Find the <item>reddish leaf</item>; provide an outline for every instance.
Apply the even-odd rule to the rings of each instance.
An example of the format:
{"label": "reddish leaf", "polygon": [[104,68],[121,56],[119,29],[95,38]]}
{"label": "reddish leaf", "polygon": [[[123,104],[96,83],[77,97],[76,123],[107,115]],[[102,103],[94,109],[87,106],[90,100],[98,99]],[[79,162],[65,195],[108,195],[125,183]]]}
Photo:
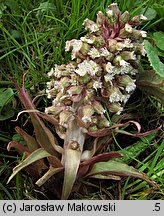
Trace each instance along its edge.
{"label": "reddish leaf", "polygon": [[47,158],[51,166],[55,168],[63,167],[63,166],[58,158],[54,156],[51,156],[47,157]]}
{"label": "reddish leaf", "polygon": [[82,167],[84,165],[91,165],[95,163],[100,162],[107,161],[113,158],[121,158],[122,156],[120,153],[116,152],[111,152],[107,153],[103,153],[93,157],[92,158],[81,163]]}
{"label": "reddish leaf", "polygon": [[32,152],[39,148],[39,146],[34,137],[33,137],[28,134],[22,129],[18,127],[15,128],[15,129],[17,133],[21,136],[26,143],[28,147],[30,153],[31,152]]}
{"label": "reddish leaf", "polygon": [[108,175],[125,176],[129,176],[137,178],[139,178],[146,181],[151,185],[154,187],[157,187],[156,183],[150,179],[149,178],[149,177],[137,170],[131,166],[128,166],[127,164],[115,161],[109,160],[111,161],[105,162],[101,162],[94,164],[92,168],[88,174],[87,177],[91,177],[96,175],[99,174],[104,175]]}
{"label": "reddish leaf", "polygon": [[12,141],[10,142],[9,142],[7,146],[7,150],[10,151],[11,148],[15,148],[20,155],[23,155],[25,152],[27,156],[31,154],[30,153],[28,149],[18,142],[16,141]]}
{"label": "reddish leaf", "polygon": [[50,167],[48,171],[38,180],[37,181],[35,184],[39,186],[39,187],[43,185],[49,178],[58,173],[62,171],[63,169],[63,167],[56,168],[52,167]]}
{"label": "reddish leaf", "polygon": [[[40,146],[43,148],[52,155],[59,156],[59,151],[61,154],[62,149],[58,144],[57,140],[56,139],[51,132],[45,125],[36,112],[29,112],[30,117],[33,124],[35,133],[36,139]],[[35,110],[35,107],[33,103],[32,103],[28,93],[26,89],[25,89],[23,85],[21,89],[18,84],[13,80],[14,83],[19,92],[19,97],[24,106],[27,110]]]}
{"label": "reddish leaf", "polygon": [[91,132],[93,131],[88,131],[87,134],[93,137],[102,137],[110,134],[110,129],[108,128],[103,128],[105,129],[101,129],[96,131]]}
{"label": "reddish leaf", "polygon": [[131,136],[136,137],[143,137],[151,134],[158,131],[163,127],[161,126],[153,130],[145,132],[146,133],[141,133],[133,134],[123,130],[119,130],[115,129],[115,132],[118,133],[119,133]]}
{"label": "reddish leaf", "polygon": [[90,166],[98,162],[102,162],[107,161],[113,158],[120,158],[123,156],[120,153],[116,152],[108,152],[110,153],[106,153],[100,154],[91,158],[91,159],[85,161],[81,163],[79,168],[78,175],[80,177],[81,177],[85,176],[88,171]]}
{"label": "reddish leaf", "polygon": [[38,115],[42,118],[46,120],[55,126],[58,126],[59,124],[58,120],[52,115],[48,115],[48,114],[42,112],[38,112]]}
{"label": "reddish leaf", "polygon": [[141,126],[138,122],[130,120],[131,121],[128,121],[124,123],[115,124],[109,128],[111,129],[118,128],[129,125],[130,124],[134,124],[136,126],[138,133],[141,131]]}

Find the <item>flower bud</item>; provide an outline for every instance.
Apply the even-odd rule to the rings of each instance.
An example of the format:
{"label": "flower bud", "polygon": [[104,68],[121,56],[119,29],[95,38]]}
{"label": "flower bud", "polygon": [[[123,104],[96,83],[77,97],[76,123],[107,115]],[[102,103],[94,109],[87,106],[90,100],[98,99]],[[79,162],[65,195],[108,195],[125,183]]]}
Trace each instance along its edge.
{"label": "flower bud", "polygon": [[92,156],[92,151],[90,150],[84,150],[81,157],[81,161],[84,161],[90,159]]}
{"label": "flower bud", "polygon": [[70,86],[70,78],[66,77],[64,77],[60,79],[60,84],[63,91],[65,90],[63,89],[67,87]]}
{"label": "flower bud", "polygon": [[104,68],[107,73],[112,74],[113,72],[114,66],[110,63],[112,62],[108,62],[105,66]]}
{"label": "flower bud", "polygon": [[111,39],[109,40],[108,41],[108,48],[110,52],[115,52],[116,51],[116,47],[117,41],[115,39]]}
{"label": "flower bud", "polygon": [[68,76],[69,74],[69,73],[66,69],[66,65],[62,64],[63,65],[55,65],[54,70],[54,71],[53,75],[57,78],[61,78],[63,76]]}
{"label": "flower bud", "polygon": [[105,43],[105,41],[102,35],[98,36],[97,36],[95,41],[94,44],[95,47],[98,48],[102,47]]}
{"label": "flower bud", "polygon": [[87,84],[87,88],[89,89],[93,89],[93,85],[95,81],[94,80],[90,80]]}
{"label": "flower bud", "polygon": [[130,15],[128,11],[125,11],[122,15],[121,13],[120,19],[120,23],[123,24],[127,23],[129,21]]}
{"label": "flower bud", "polygon": [[114,86],[108,89],[109,95],[109,101],[112,103],[122,101],[122,94],[119,89],[120,88]]}
{"label": "flower bud", "polygon": [[98,131],[98,127],[95,125],[91,125],[90,127],[89,125],[88,131],[93,132],[94,132]]}
{"label": "flower bud", "polygon": [[106,60],[111,61],[114,55],[112,54],[114,53],[109,52],[106,47],[105,48],[101,48],[99,51],[101,56],[104,57],[105,57]]}
{"label": "flower bud", "polygon": [[84,42],[84,43],[93,44],[96,40],[96,36],[92,34],[87,35],[85,36],[80,38],[80,40]]}
{"label": "flower bud", "polygon": [[133,48],[134,45],[133,44],[129,38],[126,38],[124,41],[124,46],[127,48]]}
{"label": "flower bud", "polygon": [[91,102],[91,103],[93,107],[96,112],[96,113],[101,114],[101,115],[105,113],[105,110],[101,104],[101,103],[95,100]]}
{"label": "flower bud", "polygon": [[50,89],[51,90],[47,89],[46,90],[47,98],[50,99],[56,97],[57,93],[58,95],[58,90],[57,90],[54,88]]}
{"label": "flower bud", "polygon": [[[77,57],[81,57],[80,54],[81,53],[83,55],[86,55],[90,48],[90,47],[91,46],[86,43],[84,43],[80,40],[72,39],[74,40],[67,41],[66,44],[65,50],[67,51],[71,51],[72,53],[72,59],[75,59]],[[84,58],[82,55],[82,60]]]}
{"label": "flower bud", "polygon": [[95,61],[89,60],[84,60],[84,61],[78,64],[78,69],[75,70],[75,72],[81,76],[83,76],[88,73],[89,74],[92,76],[95,76],[100,70],[101,72],[101,68]]}
{"label": "flower bud", "polygon": [[121,66],[125,67],[129,65],[129,63],[124,60],[120,55],[118,55],[114,58],[113,62],[115,66]]}
{"label": "flower bud", "polygon": [[70,77],[70,74],[72,74],[77,66],[77,63],[73,61],[71,61],[67,64],[66,64],[65,68],[66,70],[69,74]]}
{"label": "flower bud", "polygon": [[93,59],[100,57],[100,53],[99,53],[98,49],[97,49],[93,47],[94,48],[91,48],[89,52],[87,54]]}
{"label": "flower bud", "polygon": [[104,79],[106,83],[110,82],[114,79],[114,75],[107,73],[108,74],[104,75]]}
{"label": "flower bud", "polygon": [[120,15],[121,12],[120,11],[118,7],[117,3],[113,3],[109,5],[106,10],[106,14],[109,15],[111,14],[111,11],[113,11],[113,14],[116,18],[119,14]]}
{"label": "flower bud", "polygon": [[142,21],[148,20],[147,19],[147,17],[142,14],[136,16],[134,16],[130,22],[132,25],[140,25]]}
{"label": "flower bud", "polygon": [[120,86],[125,87],[125,90],[129,93],[132,91],[134,91],[136,87],[135,82],[135,80],[131,79],[131,77],[127,75],[121,75],[123,76],[119,76],[117,80],[117,82]]}
{"label": "flower bud", "polygon": [[95,95],[95,91],[92,89],[87,89],[86,92],[86,94],[83,100],[84,104],[90,102],[91,100]]}
{"label": "flower bud", "polygon": [[54,69],[53,68],[50,70],[51,71],[47,73],[48,77],[50,77],[54,75]]}
{"label": "flower bud", "polygon": [[92,125],[97,125],[98,123],[98,118],[99,120],[98,116],[99,117],[98,115],[95,115],[91,117],[91,121]]}
{"label": "flower bud", "polygon": [[[54,100],[54,105],[58,103],[59,101],[60,103],[60,98],[64,95],[63,92],[58,92],[58,94],[57,94],[55,99]],[[56,103],[55,104],[55,102],[56,102]]]}
{"label": "flower bud", "polygon": [[124,28],[121,29],[119,35],[119,37],[126,38],[130,37],[133,31],[133,29],[131,25],[127,23],[126,23]]}
{"label": "flower bud", "polygon": [[135,53],[134,55],[134,51],[130,52],[131,51],[124,51],[120,53],[120,55],[125,61],[132,60],[136,60],[137,59]]}
{"label": "flower bud", "polygon": [[97,17],[96,22],[99,27],[101,27],[105,22],[108,23],[108,20],[106,16],[100,11],[97,13]]}
{"label": "flower bud", "polygon": [[99,80],[97,80],[93,82],[93,87],[97,92],[97,89],[101,89],[102,88],[102,84],[104,84]]}
{"label": "flower bud", "polygon": [[69,121],[72,116],[72,112],[68,111],[69,110],[65,110],[61,112],[60,111],[59,118],[59,124],[62,126],[67,126],[67,125]]}
{"label": "flower bud", "polygon": [[56,97],[53,101],[53,105],[60,105],[61,103],[65,105],[71,105],[72,103],[71,99],[70,101],[70,96],[66,95],[62,92],[59,92],[56,96]]}
{"label": "flower bud", "polygon": [[84,85],[85,84],[86,84],[90,81],[91,77],[88,73],[83,76],[79,76],[78,78],[78,81],[79,83]]}
{"label": "flower bud", "polygon": [[120,51],[125,48],[125,44],[121,42],[118,42],[116,45],[116,50]]}
{"label": "flower bud", "polygon": [[122,108],[120,103],[112,103],[108,105],[108,110],[113,113],[115,113],[119,115],[123,110],[123,106]]}
{"label": "flower bud", "polygon": [[90,31],[91,33],[99,31],[99,27],[98,26],[94,21],[90,20],[88,18],[84,20],[83,25],[85,25],[86,29]]}
{"label": "flower bud", "polygon": [[73,95],[77,95],[81,93],[82,89],[82,87],[80,86],[71,86],[67,91],[67,93],[71,96]]}
{"label": "flower bud", "polygon": [[131,36],[132,41],[133,40],[138,40],[143,38],[141,37],[145,37],[146,35],[145,31],[144,30],[141,34],[141,31],[136,29],[133,29]]}
{"label": "flower bud", "polygon": [[99,129],[100,128],[109,127],[110,126],[110,122],[104,117],[102,118],[100,118],[98,124]]}
{"label": "flower bud", "polygon": [[45,108],[45,113],[48,114],[58,115],[59,113],[65,109],[65,107],[63,106],[51,106],[47,108]]}
{"label": "flower bud", "polygon": [[69,143],[69,148],[73,150],[80,150],[80,146],[78,142],[73,140]]}
{"label": "flower bud", "polygon": [[140,31],[140,33],[143,38],[147,37],[147,32],[145,31]]}
{"label": "flower bud", "polygon": [[135,43],[137,44],[134,44],[135,51],[138,55],[142,55],[145,56],[146,52],[146,51],[143,44]]}
{"label": "flower bud", "polygon": [[132,26],[127,23],[126,23],[124,28],[126,32],[131,33],[132,33]]}
{"label": "flower bud", "polygon": [[86,105],[82,107],[82,114],[83,118],[82,116],[82,121],[86,123],[91,122],[91,118],[94,113],[94,110],[92,106],[90,105]]}
{"label": "flower bud", "polygon": [[81,49],[79,50],[83,55],[87,55],[89,50],[90,50],[90,46],[91,47],[89,44],[85,43],[83,43]]}
{"label": "flower bud", "polygon": [[124,38],[125,39],[129,37],[129,33],[124,29],[126,28],[124,28],[120,30],[119,35],[120,38]]}

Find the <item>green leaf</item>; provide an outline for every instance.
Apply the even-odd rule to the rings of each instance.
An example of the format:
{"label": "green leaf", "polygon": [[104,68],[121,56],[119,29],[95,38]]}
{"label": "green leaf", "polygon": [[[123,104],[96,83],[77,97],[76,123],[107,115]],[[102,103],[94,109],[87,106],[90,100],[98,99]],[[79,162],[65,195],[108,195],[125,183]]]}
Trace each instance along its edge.
{"label": "green leaf", "polygon": [[17,30],[11,30],[11,34],[14,39],[19,39],[23,36],[22,35],[21,31]]}
{"label": "green leaf", "polygon": [[150,61],[150,64],[156,72],[160,77],[164,78],[164,65],[160,60],[155,50],[149,41],[146,40],[145,43],[145,47],[149,61]]}
{"label": "green leaf", "polygon": [[7,183],[9,183],[14,176],[20,171],[36,161],[38,161],[38,160],[46,157],[51,156],[48,152],[41,148],[39,149],[38,149],[31,154],[22,162],[13,169],[13,172],[9,178]]}
{"label": "green leaf", "polygon": [[137,81],[137,86],[142,89],[140,90],[145,90],[148,94],[153,95],[160,99],[163,104],[164,102],[164,78],[161,78],[158,74],[151,70],[152,71],[146,71],[142,70],[139,74],[139,77]]}
{"label": "green leaf", "polygon": [[160,50],[157,46],[155,47],[154,48],[156,52],[159,57],[164,57],[164,51]]}
{"label": "green leaf", "polygon": [[10,9],[12,14],[17,14],[21,15],[21,14],[18,2],[14,0],[6,0],[5,3]]}
{"label": "green leaf", "polygon": [[[147,17],[147,20],[151,20],[155,18],[157,14],[156,10],[155,10],[152,8],[143,8],[140,13]],[[145,11],[146,9],[146,13]]]}
{"label": "green leaf", "polygon": [[13,107],[7,107],[9,106],[5,107],[7,106],[3,107],[3,108],[0,113],[0,121],[3,121],[9,119],[14,116],[15,112],[12,108]]}
{"label": "green leaf", "polygon": [[164,29],[164,5],[160,4],[161,3],[157,4],[155,3],[153,6],[154,9],[156,10],[158,18],[160,19],[160,21],[159,25],[160,29]]}
{"label": "green leaf", "polygon": [[162,32],[154,32],[153,34],[155,41],[156,45],[159,49],[164,51],[164,42],[163,44],[164,38],[164,33]]}
{"label": "green leaf", "polygon": [[1,88],[0,91],[0,107],[4,107],[11,99],[14,95],[14,93],[12,89],[10,88],[6,88],[8,89]]}
{"label": "green leaf", "polygon": [[0,88],[0,121],[3,121],[10,118],[14,116],[15,112],[12,107],[11,107],[9,103],[12,99],[14,95],[14,93],[12,89],[10,88]]}
{"label": "green leaf", "polygon": [[105,162],[101,162],[94,164],[91,170],[88,174],[87,176],[89,177],[93,177],[98,174],[104,175],[108,175],[121,176],[129,176],[142,179],[149,183],[150,184],[155,187],[156,185],[153,181],[148,178],[149,177],[142,173],[133,167],[132,166],[128,166],[127,164],[115,161],[109,160],[111,161]]}
{"label": "green leaf", "polygon": [[52,3],[46,2],[42,2],[44,3],[40,3],[39,7],[36,9],[34,10],[37,10],[36,16],[42,21],[44,20],[46,14],[47,15],[53,15],[55,14],[55,10],[56,8],[54,4]]}

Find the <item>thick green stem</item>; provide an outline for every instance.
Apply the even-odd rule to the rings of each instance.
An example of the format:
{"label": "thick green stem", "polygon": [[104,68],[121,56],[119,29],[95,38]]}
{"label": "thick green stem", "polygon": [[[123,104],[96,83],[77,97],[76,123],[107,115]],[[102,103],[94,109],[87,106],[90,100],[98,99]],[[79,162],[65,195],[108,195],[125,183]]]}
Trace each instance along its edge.
{"label": "thick green stem", "polygon": [[76,179],[77,174],[83,150],[83,146],[85,141],[85,133],[84,133],[82,128],[78,127],[76,120],[77,119],[74,119],[67,130],[65,139],[64,144],[64,153],[62,157],[62,163],[65,168],[64,175],[64,179],[62,195],[62,199],[67,199],[72,189],[74,183]]}

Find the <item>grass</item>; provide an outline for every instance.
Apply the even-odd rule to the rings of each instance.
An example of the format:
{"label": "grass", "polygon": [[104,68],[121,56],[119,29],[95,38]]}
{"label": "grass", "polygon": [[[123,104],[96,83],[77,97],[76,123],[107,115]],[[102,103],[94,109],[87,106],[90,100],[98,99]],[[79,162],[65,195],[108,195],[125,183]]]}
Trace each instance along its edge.
{"label": "grass", "polygon": [[[16,113],[22,109],[16,95],[16,91],[12,85],[8,77],[10,75],[20,83],[22,82],[22,77],[25,72],[27,73],[25,82],[25,86],[31,93],[34,96],[45,93],[45,83],[47,79],[45,75],[55,64],[61,64],[67,62],[71,57],[64,52],[65,42],[73,38],[78,38],[84,34],[85,30],[82,24],[85,18],[95,19],[96,13],[100,10],[104,10],[112,1],[100,0],[102,1],[84,0],[79,1],[73,0],[69,1],[65,0],[42,1],[38,0],[25,2],[18,0],[1,0],[0,6],[0,87],[5,88],[12,87],[15,94],[15,106],[11,104]],[[153,140],[147,144],[149,145],[144,152],[136,158],[132,157],[129,162],[140,170],[145,172],[158,183],[159,187],[155,190],[151,189],[146,183],[139,180],[123,179],[119,182],[109,181],[97,181],[91,180],[84,183],[86,190],[86,194],[75,194],[73,198],[84,199],[163,199],[164,195],[164,174],[163,172],[164,162],[163,158],[164,154],[164,144],[162,132],[156,134]],[[11,140],[15,134],[14,127],[17,125],[23,125],[27,118],[25,114],[19,121],[15,123],[9,120],[1,121],[0,132],[1,151],[0,156],[0,199],[49,199],[53,197],[52,194],[47,193],[37,188],[25,172],[18,174],[12,184],[8,185],[6,183],[13,167],[21,158],[17,156],[15,151],[8,153],[6,150],[7,143]],[[134,99],[130,101],[126,107],[125,112],[130,114],[133,118],[140,121],[144,131],[156,128],[160,123],[163,117],[163,109],[161,104],[156,98],[149,96],[138,90],[134,95]],[[123,11],[128,10],[133,15],[138,14],[142,8],[145,8],[145,12],[152,6],[157,4],[162,5],[162,1],[154,0],[149,0],[145,1],[139,0],[118,0],[119,7]],[[110,150],[119,150],[132,144],[138,140],[124,136],[116,136],[112,141]],[[142,28],[147,30],[150,34],[155,31],[162,31],[163,18],[159,16],[147,22]],[[49,103],[43,95],[36,100],[36,105],[42,111]]]}

